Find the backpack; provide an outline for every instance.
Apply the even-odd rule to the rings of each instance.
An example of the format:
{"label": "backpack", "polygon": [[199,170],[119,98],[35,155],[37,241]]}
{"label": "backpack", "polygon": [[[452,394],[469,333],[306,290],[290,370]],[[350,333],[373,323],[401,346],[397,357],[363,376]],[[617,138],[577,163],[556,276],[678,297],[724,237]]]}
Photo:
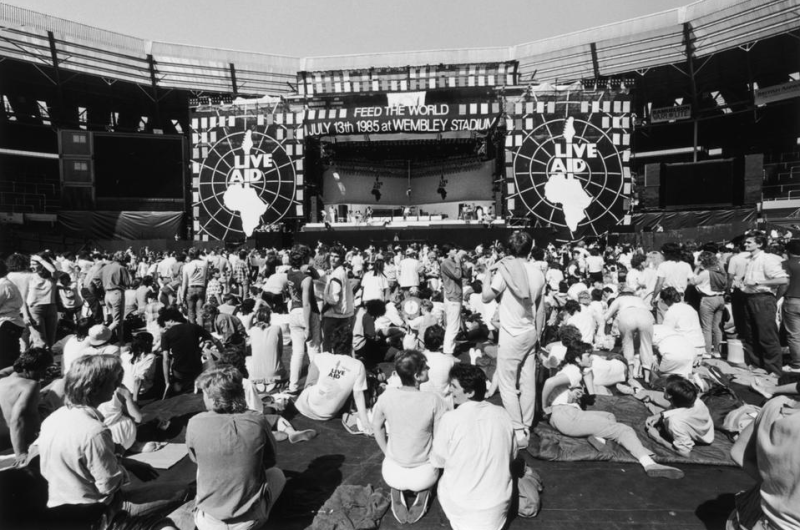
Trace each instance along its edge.
{"label": "backpack", "polygon": [[540,495],[543,490],[543,481],[536,471],[529,466],[525,465],[524,475],[518,479],[517,488],[518,486],[518,515],[521,517],[531,518],[537,515],[541,507],[541,497]]}

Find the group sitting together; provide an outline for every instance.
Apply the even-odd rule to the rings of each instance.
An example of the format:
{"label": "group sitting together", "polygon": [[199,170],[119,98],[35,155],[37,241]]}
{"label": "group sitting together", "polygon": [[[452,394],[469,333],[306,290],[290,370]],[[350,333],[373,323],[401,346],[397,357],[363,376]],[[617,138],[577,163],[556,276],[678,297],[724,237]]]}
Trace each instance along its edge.
{"label": "group sitting together", "polygon": [[[91,521],[144,511],[126,497],[131,473],[146,480],[151,471],[129,455],[160,450],[163,444],[147,439],[142,410],[152,403],[201,392],[206,410],[190,418],[184,432],[189,456],[197,465],[196,493],[192,502],[196,528],[255,528],[264,523],[286,483],[277,455],[278,441],[304,442],[316,437],[316,430],[296,431],[284,417],[288,411],[318,422],[340,417],[348,432],[373,436],[383,454],[382,475],[391,492],[391,511],[400,523],[414,523],[425,515],[434,494],[453,528],[498,530],[506,524],[513,484],[512,461],[529,444],[535,422],[545,420],[562,435],[584,439],[600,453],[614,441],[639,461],[648,477],[682,478],[682,470],[659,464],[633,428],[592,407],[593,396],[633,395],[652,410],[644,426],[652,442],[683,458],[715,439],[715,423],[702,397],[714,384],[714,372],[703,365],[724,356],[726,340],[735,336],[743,343],[744,359],[728,358],[767,377],[800,371],[800,310],[793,314],[793,299],[800,299],[800,241],[777,242],[757,233],[746,235],[737,254],[732,245],[681,246],[669,242],[660,253],[598,243],[537,247],[526,232],[514,232],[507,241],[466,251],[453,245],[347,249],[341,246],[260,251],[190,250],[185,254],[142,252],[12,255],[0,262],[0,441],[15,454],[15,467],[37,466],[48,485],[48,508],[59,521]],[[733,515],[731,523],[747,529],[760,518],[779,527],[785,519],[800,516],[797,466],[788,470],[790,438],[765,440],[763,430],[778,421],[793,433],[793,401],[782,396],[778,412],[770,403],[741,426],[733,457],[762,483],[759,509]],[[143,510],[160,514],[162,528],[181,525],[168,516],[183,499],[168,498]],[[797,393],[796,385],[768,386],[756,379],[753,387],[766,396]],[[791,362],[784,368],[777,315],[787,333]],[[793,485],[765,495],[765,484]],[[498,392],[500,406],[485,401]]]}

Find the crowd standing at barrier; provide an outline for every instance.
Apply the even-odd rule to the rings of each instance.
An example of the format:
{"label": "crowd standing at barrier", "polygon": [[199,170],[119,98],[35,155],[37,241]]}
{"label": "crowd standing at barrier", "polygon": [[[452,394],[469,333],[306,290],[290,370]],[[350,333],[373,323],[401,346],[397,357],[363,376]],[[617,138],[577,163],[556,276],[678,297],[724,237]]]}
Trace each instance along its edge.
{"label": "crowd standing at barrier", "polygon": [[[753,231],[730,243],[666,243],[659,251],[598,242],[540,246],[520,230],[504,241],[463,249],[454,245],[392,244],[384,248],[294,245],[291,249],[154,251],[145,248],[109,253],[93,251],[9,255],[0,265],[0,398],[6,448],[14,451],[16,467],[37,466],[49,485],[49,507],[65,520],[84,520],[120,512],[136,513],[124,497],[129,472],[146,477],[149,471],[126,456],[160,448],[137,435],[141,404],[200,391],[208,411],[191,418],[186,437],[190,456],[198,465],[194,520],[198,528],[253,527],[265,522],[285,483],[275,440],[308,441],[315,431],[295,431],[279,412],[290,409],[318,422],[340,417],[350,432],[374,436],[385,457],[382,472],[391,490],[392,514],[402,523],[415,523],[427,513],[434,489],[453,528],[502,528],[511,502],[512,462],[517,450],[528,446],[535,420],[547,421],[562,435],[585,438],[600,452],[612,439],[632,454],[650,477],[682,478],[681,469],[657,464],[634,431],[610,414],[591,410],[592,396],[630,394],[646,402],[652,412],[645,430],[657,444],[682,456],[714,441],[714,423],[700,396],[714,384],[703,361],[720,359],[766,376],[800,374],[800,241]],[[734,512],[729,525],[742,528],[795,527],[800,520],[797,455],[790,442],[799,430],[795,384],[770,385],[757,378],[752,387],[767,397],[778,395],[742,431],[732,456],[759,481],[746,514]],[[787,435],[777,442],[765,433],[776,423]],[[485,401],[499,391],[501,407]],[[170,499],[149,509],[163,509]]]}

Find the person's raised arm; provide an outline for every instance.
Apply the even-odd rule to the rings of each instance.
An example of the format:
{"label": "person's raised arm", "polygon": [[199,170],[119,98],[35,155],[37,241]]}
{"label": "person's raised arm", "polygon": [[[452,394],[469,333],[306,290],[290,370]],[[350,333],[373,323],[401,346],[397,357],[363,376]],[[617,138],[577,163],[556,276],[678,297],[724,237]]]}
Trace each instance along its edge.
{"label": "person's raised arm", "polygon": [[301,284],[302,290],[303,321],[305,325],[304,337],[307,341],[309,337],[311,328],[312,300],[311,296],[313,291],[313,279],[309,276],[304,278]]}
{"label": "person's raised arm", "polygon": [[564,385],[569,385],[570,383],[569,377],[565,373],[560,373],[547,379],[542,390],[542,403],[544,405],[544,411],[548,414],[552,412],[552,406],[546,406],[553,391],[556,387]]}
{"label": "person's raised arm", "polygon": [[662,287],[664,283],[664,277],[658,276],[654,289],[652,297],[652,302],[654,306],[658,306],[659,295],[661,291]]}
{"label": "person's raised arm", "polygon": [[488,267],[485,272],[484,281],[482,285],[482,289],[481,298],[483,303],[489,303],[497,297],[498,293],[492,286],[493,280],[493,272],[491,267]]}
{"label": "person's raised arm", "polygon": [[121,385],[117,390],[122,400],[128,416],[137,424],[141,423],[142,419],[142,414],[131,393],[128,389]]}

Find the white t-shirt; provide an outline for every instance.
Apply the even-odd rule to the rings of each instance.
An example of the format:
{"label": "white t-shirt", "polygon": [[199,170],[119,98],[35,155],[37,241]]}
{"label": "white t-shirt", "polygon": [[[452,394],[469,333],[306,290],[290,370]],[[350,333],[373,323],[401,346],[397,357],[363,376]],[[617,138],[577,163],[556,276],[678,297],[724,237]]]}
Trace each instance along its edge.
{"label": "white t-shirt", "polygon": [[566,375],[569,381],[568,385],[560,385],[553,390],[550,397],[551,401],[550,406],[563,405],[571,405],[578,406],[577,404],[568,402],[569,396],[569,389],[576,386],[581,385],[582,377],[581,369],[577,366],[573,364],[567,364],[557,373]]}
{"label": "white t-shirt", "polygon": [[[530,305],[523,305],[523,299],[517,298],[507,287],[505,280],[499,271],[495,271],[492,279],[491,288],[500,296],[499,309],[499,319],[502,329],[514,336],[536,329],[535,322],[535,316],[536,308],[534,299],[529,299]],[[544,275],[530,262],[523,262],[526,271],[531,292],[540,295],[544,284]]]}
{"label": "white t-shirt", "polygon": [[698,314],[692,307],[683,302],[673,304],[665,313],[663,324],[665,327],[673,330],[687,339],[692,346],[697,347],[705,347],[705,342]]}
{"label": "white t-shirt", "polygon": [[585,259],[588,273],[595,273],[602,272],[605,262],[602,256],[590,256]]}
{"label": "white t-shirt", "polygon": [[657,276],[663,279],[662,289],[669,287],[673,287],[682,293],[685,292],[689,279],[694,277],[691,266],[687,262],[664,261],[658,267],[657,272]]}
{"label": "white t-shirt", "polygon": [[409,257],[400,261],[398,269],[398,282],[400,287],[418,287],[420,282],[419,273],[421,266],[420,262],[414,258]]}
{"label": "white t-shirt", "polygon": [[573,300],[578,301],[578,295],[582,292],[589,290],[587,286],[582,282],[577,282],[569,287],[567,294],[568,298]]}
{"label": "white t-shirt", "polygon": [[383,300],[385,291],[389,286],[387,277],[383,274],[377,275],[374,272],[370,271],[365,273],[361,281],[362,295],[362,301],[365,302],[371,300]]}
{"label": "white t-shirt", "polygon": [[420,390],[434,392],[445,398],[449,394],[449,374],[457,359],[450,355],[446,355],[440,352],[431,352],[426,350],[424,353],[429,367],[428,380],[420,385]]}
{"label": "white t-shirt", "polygon": [[361,361],[349,356],[326,353],[319,353],[314,357],[313,362],[319,371],[319,378],[317,383],[304,389],[294,404],[300,413],[314,420],[328,420],[334,417],[345,403],[353,391],[367,391],[366,371]]}

